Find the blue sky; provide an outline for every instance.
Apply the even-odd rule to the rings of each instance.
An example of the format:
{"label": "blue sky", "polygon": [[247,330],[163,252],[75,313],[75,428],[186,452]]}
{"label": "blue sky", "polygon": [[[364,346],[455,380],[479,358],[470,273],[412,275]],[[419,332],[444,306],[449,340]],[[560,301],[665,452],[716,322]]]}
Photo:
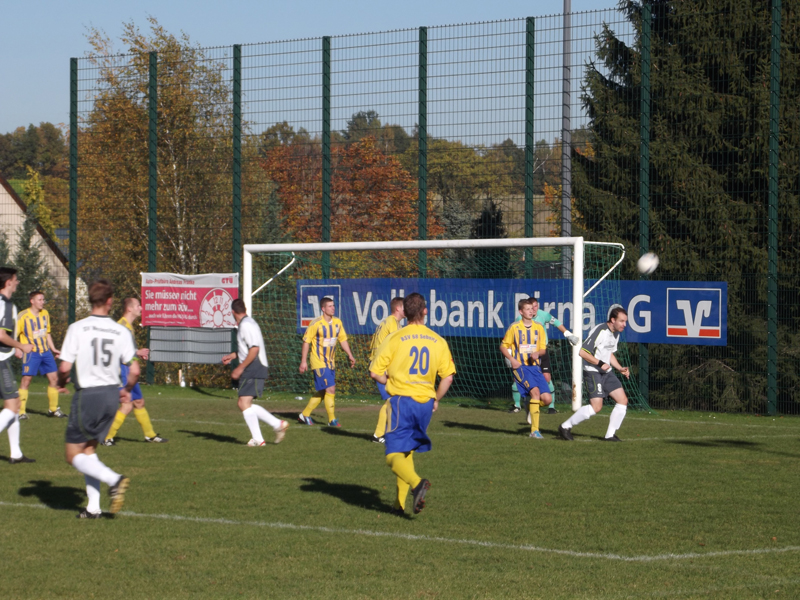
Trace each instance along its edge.
{"label": "blue sky", "polygon": [[[297,0],[276,2],[272,0],[229,2],[202,0],[174,0],[122,2],[115,0],[45,0],[29,3],[7,0],[1,4],[3,31],[0,40],[0,133],[7,133],[18,127],[42,122],[69,123],[69,58],[84,56],[89,48],[86,38],[87,26],[102,29],[116,41],[122,30],[122,23],[132,21],[144,32],[147,28],[147,16],[153,15],[172,34],[187,33],[192,42],[205,46],[220,46],[390,30],[548,15],[562,13],[563,1],[540,3],[508,0],[499,3],[485,0],[403,0],[399,2],[356,0]],[[571,0],[572,12],[615,7],[614,1]]]}

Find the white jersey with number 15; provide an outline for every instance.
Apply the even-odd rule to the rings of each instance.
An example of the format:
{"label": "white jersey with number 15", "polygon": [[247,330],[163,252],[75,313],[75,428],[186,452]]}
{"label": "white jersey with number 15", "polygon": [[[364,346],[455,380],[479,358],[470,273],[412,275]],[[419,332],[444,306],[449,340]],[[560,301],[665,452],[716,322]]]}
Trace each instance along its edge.
{"label": "white jersey with number 15", "polygon": [[115,322],[109,317],[93,315],[69,326],[62,348],[60,357],[62,361],[74,363],[77,373],[76,387],[88,388],[113,385],[120,386],[120,363],[127,364],[134,358],[136,350],[129,331],[123,326]]}

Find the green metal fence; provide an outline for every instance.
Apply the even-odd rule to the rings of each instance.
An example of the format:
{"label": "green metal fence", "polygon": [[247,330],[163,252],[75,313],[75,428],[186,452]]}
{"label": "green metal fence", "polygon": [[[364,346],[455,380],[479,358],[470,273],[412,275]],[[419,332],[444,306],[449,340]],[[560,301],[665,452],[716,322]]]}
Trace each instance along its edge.
{"label": "green metal fence", "polygon": [[[77,278],[110,277],[125,291],[136,292],[142,270],[189,272],[240,270],[242,243],[296,242],[580,235],[593,240],[623,242],[629,249],[624,275],[635,280],[634,260],[649,249],[662,257],[657,280],[729,282],[728,347],[643,345],[632,352],[645,397],[654,408],[797,413],[799,288],[797,233],[800,229],[800,115],[797,107],[800,18],[795,7],[731,1],[722,9],[709,2],[624,3],[615,9],[505,21],[202,49],[160,31],[130,54],[73,59],[71,64],[70,315],[75,319]],[[383,210],[394,211],[390,227],[375,218]],[[422,277],[428,268],[424,255],[418,267]]]}

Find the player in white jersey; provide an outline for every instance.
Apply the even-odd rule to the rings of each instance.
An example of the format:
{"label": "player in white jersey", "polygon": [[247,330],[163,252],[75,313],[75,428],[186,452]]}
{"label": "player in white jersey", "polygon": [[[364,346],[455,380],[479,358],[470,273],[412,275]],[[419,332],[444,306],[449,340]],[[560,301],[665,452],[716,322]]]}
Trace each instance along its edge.
{"label": "player in white jersey", "polygon": [[20,448],[20,435],[19,414],[21,403],[15,380],[10,365],[10,359],[13,354],[22,359],[23,353],[31,352],[34,348],[33,344],[19,342],[13,338],[16,328],[17,310],[10,300],[19,283],[15,269],[8,267],[0,267],[0,398],[3,402],[3,408],[0,412],[0,432],[7,430],[10,447],[10,464],[29,463],[36,461],[23,455]]}
{"label": "player in white jersey", "polygon": [[[257,322],[246,314],[246,307],[243,300],[237,299],[232,302],[232,311],[238,327],[237,339],[239,364],[232,372],[232,378],[239,381],[238,404],[252,437],[247,446],[262,446],[266,445],[260,429],[259,420],[263,421],[273,428],[276,434],[275,443],[280,443],[284,438],[289,423],[278,419],[260,405],[253,404],[253,399],[260,396],[263,392],[265,381],[268,377],[268,362],[262,333]],[[237,357],[237,353],[230,353],[222,358],[223,364],[229,364]]]}
{"label": "player in white jersey", "polygon": [[[59,368],[59,392],[68,393],[66,387],[73,365],[76,369],[75,391],[65,437],[65,453],[67,462],[85,475],[88,504],[77,518],[97,518],[101,517],[100,502],[100,482],[106,483],[109,487],[111,513],[117,513],[121,509],[130,479],[115,472],[101,462],[96,454],[97,444],[104,440],[113,421],[120,402],[130,402],[130,394],[140,375],[139,364],[133,361],[136,351],[130,332],[108,316],[113,304],[113,288],[109,282],[101,279],[91,284],[88,296],[93,309],[90,316],[70,325],[63,343]],[[121,388],[119,363],[130,365],[126,387]]]}
{"label": "player in white jersey", "polygon": [[563,439],[572,441],[573,437],[571,431],[572,427],[593,416],[601,410],[604,398],[610,396],[616,403],[609,419],[609,424],[604,440],[616,442],[622,441],[616,435],[616,431],[620,428],[626,414],[628,399],[620,381],[613,372],[612,367],[629,379],[630,375],[629,369],[620,364],[613,353],[617,350],[620,333],[626,328],[628,317],[627,312],[619,305],[610,310],[608,321],[595,327],[583,343],[580,353],[583,360],[584,377],[590,392],[590,405],[583,406],[559,427],[559,433]]}

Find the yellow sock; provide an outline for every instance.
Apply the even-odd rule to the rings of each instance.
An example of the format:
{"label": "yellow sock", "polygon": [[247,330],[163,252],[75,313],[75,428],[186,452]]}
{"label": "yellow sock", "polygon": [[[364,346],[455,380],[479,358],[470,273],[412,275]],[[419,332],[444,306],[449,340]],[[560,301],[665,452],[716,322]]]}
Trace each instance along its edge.
{"label": "yellow sock", "polygon": [[381,408],[379,412],[379,416],[377,425],[374,434],[375,437],[382,437],[385,435],[386,429],[388,406],[388,400]]}
{"label": "yellow sock", "polygon": [[150,419],[149,414],[145,407],[140,408],[134,408],[134,414],[136,419],[140,425],[145,436],[145,437],[152,438],[156,437],[156,433],[153,428]]}
{"label": "yellow sock", "polygon": [[29,389],[20,389],[18,390],[20,401],[20,406],[19,415],[26,414],[26,406],[28,399]]}
{"label": "yellow sock", "polygon": [[115,437],[119,429],[123,423],[126,417],[126,415],[119,410],[116,414],[114,421],[106,437],[106,440],[111,439]]}
{"label": "yellow sock", "polygon": [[391,453],[386,456],[386,461],[398,479],[404,482],[412,488],[416,487],[421,480],[415,471],[412,455],[412,451],[408,453]]}
{"label": "yellow sock", "polygon": [[55,412],[58,408],[58,400],[59,394],[57,389],[53,387],[48,386],[47,391],[48,400],[49,404],[49,410]]}
{"label": "yellow sock", "polygon": [[539,400],[531,400],[530,404],[531,424],[531,432],[537,431],[539,430],[540,414],[540,404]]}
{"label": "yellow sock", "polygon": [[335,410],[334,412],[335,404],[335,394],[325,393],[324,398],[324,403],[325,407],[328,417],[328,422],[335,420]]}
{"label": "yellow sock", "polygon": [[324,390],[312,395],[306,407],[301,413],[306,417],[310,417],[313,411],[319,404],[322,400],[324,396]]}

